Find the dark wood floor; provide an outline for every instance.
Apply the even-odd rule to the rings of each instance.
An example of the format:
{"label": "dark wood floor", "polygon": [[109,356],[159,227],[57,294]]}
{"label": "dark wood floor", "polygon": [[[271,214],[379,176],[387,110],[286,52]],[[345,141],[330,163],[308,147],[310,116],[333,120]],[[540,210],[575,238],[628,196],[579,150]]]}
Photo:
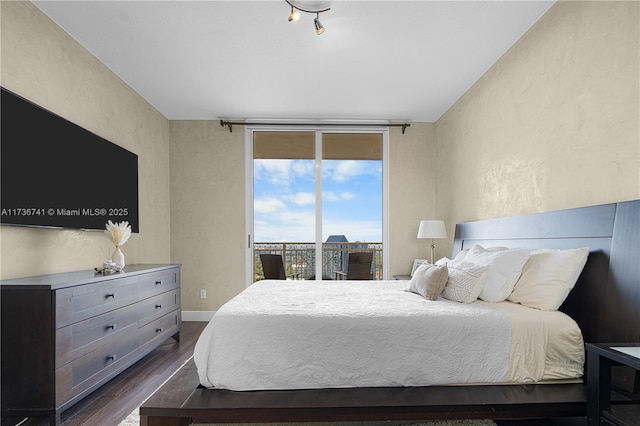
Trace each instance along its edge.
{"label": "dark wood floor", "polygon": [[[112,380],[61,414],[62,426],[77,426],[81,425],[102,426],[116,426],[122,421],[145,400],[186,361],[192,356],[196,340],[206,325],[206,322],[183,322],[179,344],[171,338],[162,345]],[[37,419],[2,419],[2,426],[42,426],[49,424],[47,419]]]}
{"label": "dark wood floor", "polygon": [[[94,425],[99,426],[116,426],[122,421],[145,400],[186,361],[192,356],[196,340],[206,325],[206,322],[183,322],[179,343],[171,339],[115,378],[61,414],[62,426]],[[511,421],[497,421],[498,426],[582,426],[586,424],[586,419],[582,418],[563,419],[531,420]],[[48,425],[48,419],[2,419],[1,426],[43,426]]]}

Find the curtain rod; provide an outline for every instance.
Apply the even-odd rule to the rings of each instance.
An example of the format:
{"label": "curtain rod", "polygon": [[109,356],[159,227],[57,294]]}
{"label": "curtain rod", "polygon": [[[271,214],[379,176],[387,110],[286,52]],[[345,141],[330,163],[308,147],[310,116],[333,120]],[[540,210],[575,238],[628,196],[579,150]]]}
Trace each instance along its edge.
{"label": "curtain rod", "polygon": [[412,124],[406,123],[395,123],[381,124],[365,123],[361,124],[343,123],[302,123],[298,122],[296,123],[264,122],[266,123],[258,122],[254,123],[248,122],[236,122],[220,120],[220,124],[222,127],[227,126],[231,134],[233,125],[261,125],[268,126],[272,125],[277,126],[323,126],[334,127],[338,126],[363,127],[402,127],[402,134],[405,134],[406,128]]}

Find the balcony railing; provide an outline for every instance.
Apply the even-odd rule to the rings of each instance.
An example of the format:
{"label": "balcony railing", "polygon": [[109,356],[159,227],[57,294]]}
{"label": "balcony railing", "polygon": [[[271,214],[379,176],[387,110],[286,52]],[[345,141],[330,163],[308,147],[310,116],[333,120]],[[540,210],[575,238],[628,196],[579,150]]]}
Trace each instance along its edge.
{"label": "balcony railing", "polygon": [[[292,275],[297,279],[315,279],[316,258],[315,243],[309,243],[281,242],[275,243],[255,242],[254,247],[254,281],[264,279],[260,258],[260,254],[269,253],[282,255],[287,276]],[[340,242],[332,243],[324,242],[322,246],[323,279],[332,280],[336,278],[336,271],[347,271],[348,252],[369,251],[373,252],[372,271],[372,279],[377,280],[382,279],[382,268],[383,262],[381,242]]]}

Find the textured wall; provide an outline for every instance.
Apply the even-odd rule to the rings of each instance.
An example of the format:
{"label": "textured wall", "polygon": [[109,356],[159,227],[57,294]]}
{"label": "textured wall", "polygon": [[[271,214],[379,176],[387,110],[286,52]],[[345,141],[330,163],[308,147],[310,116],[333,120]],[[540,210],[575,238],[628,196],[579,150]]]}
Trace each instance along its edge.
{"label": "textured wall", "polygon": [[451,226],[457,222],[606,203],[640,198],[639,67],[639,2],[562,2],[557,3],[462,97],[436,123],[437,159],[437,210],[440,216],[448,218]]}
{"label": "textured wall", "polygon": [[[123,248],[127,263],[166,263],[170,261],[169,209],[169,122],[114,74],[31,3],[24,1],[2,1],[0,5],[1,27],[1,84],[8,89],[114,143],[139,155],[139,194],[140,234],[134,234]],[[0,266],[2,278],[36,275],[93,268],[102,264],[113,250],[110,241],[100,232],[94,232],[2,226],[0,230],[1,248]]]}
{"label": "textured wall", "polygon": [[[409,274],[415,258],[427,259],[430,257],[430,241],[416,239],[420,219],[444,219],[436,216],[435,198],[436,161],[434,130],[433,123],[412,123],[403,136],[400,129],[394,128],[390,131],[389,167],[390,171],[389,195],[390,237],[391,262],[390,267],[391,274]],[[436,241],[436,252],[440,254],[440,241]],[[449,235],[453,233],[453,228],[447,230]],[[448,255],[444,252],[440,257]]]}
{"label": "textured wall", "polygon": [[[183,264],[182,310],[214,310],[245,288],[245,201],[244,134],[243,127],[235,127],[232,134],[217,121],[171,121],[171,256],[173,261]],[[199,299],[199,289],[207,289],[207,299]]]}
{"label": "textured wall", "polygon": [[[173,261],[183,264],[182,306],[187,311],[214,311],[244,288],[246,230],[245,225],[245,156],[243,127],[235,128],[232,134],[217,121],[171,121],[171,256]],[[426,242],[415,239],[420,218],[431,218],[435,211],[433,183],[434,175],[433,128],[431,124],[414,123],[403,136],[398,128],[390,131],[390,220],[391,274],[409,273],[414,258],[426,256]],[[207,289],[207,299],[199,299],[199,289]]]}

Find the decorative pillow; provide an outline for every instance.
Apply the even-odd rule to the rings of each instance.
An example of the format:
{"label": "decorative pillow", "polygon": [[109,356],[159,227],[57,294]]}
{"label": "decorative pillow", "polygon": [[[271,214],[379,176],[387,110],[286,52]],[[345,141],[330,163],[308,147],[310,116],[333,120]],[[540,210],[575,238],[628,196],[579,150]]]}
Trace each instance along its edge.
{"label": "decorative pillow", "polygon": [[521,276],[507,300],[533,308],[550,311],[557,310],[564,301],[575,284],[585,265],[589,254],[589,246],[584,248],[559,250],[543,249],[532,250],[530,257],[524,267]]}
{"label": "decorative pillow", "polygon": [[502,302],[510,295],[530,255],[530,250],[516,249],[504,250],[501,248],[486,249],[479,245],[474,245],[465,257],[465,261],[471,262],[476,264],[490,267],[485,284],[479,296],[480,299],[489,302]]}
{"label": "decorative pillow", "polygon": [[446,263],[448,271],[448,280],[442,295],[446,299],[463,303],[471,303],[475,301],[480,293],[486,280],[489,269],[489,267],[475,264],[464,261],[460,262],[455,261],[451,261]]}
{"label": "decorative pillow", "polygon": [[430,300],[436,300],[442,292],[447,282],[448,276],[447,266],[438,266],[426,263],[424,263],[417,268],[412,277],[410,283],[409,291],[419,294]]}

